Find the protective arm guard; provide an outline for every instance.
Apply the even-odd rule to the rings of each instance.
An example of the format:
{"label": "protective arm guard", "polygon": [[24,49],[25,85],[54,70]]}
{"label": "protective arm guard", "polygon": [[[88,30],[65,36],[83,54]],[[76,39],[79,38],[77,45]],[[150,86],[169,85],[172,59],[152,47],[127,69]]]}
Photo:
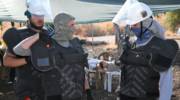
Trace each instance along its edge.
{"label": "protective arm guard", "polygon": [[29,37],[23,40],[13,48],[14,53],[20,56],[30,56],[31,53],[30,48],[38,39],[39,38],[39,34],[35,34],[35,35]]}
{"label": "protective arm guard", "polygon": [[146,45],[139,48],[134,49],[130,49],[125,51],[124,52],[120,59],[123,63],[128,64],[137,65],[141,65],[151,67],[156,71],[158,72],[162,72],[167,70],[172,66],[174,59],[179,48],[177,42],[173,40],[163,40],[159,38],[155,37],[153,37],[151,41]]}
{"label": "protective arm guard", "polygon": [[17,46],[13,48],[13,50],[16,55],[23,56],[30,56],[31,52],[30,49],[24,49],[21,45],[17,45]]}
{"label": "protective arm guard", "polygon": [[166,57],[156,53],[151,53],[150,55],[149,53],[148,63],[149,61],[149,66],[151,66],[155,71],[160,72],[161,72],[165,71],[170,68],[172,63],[172,59]]}

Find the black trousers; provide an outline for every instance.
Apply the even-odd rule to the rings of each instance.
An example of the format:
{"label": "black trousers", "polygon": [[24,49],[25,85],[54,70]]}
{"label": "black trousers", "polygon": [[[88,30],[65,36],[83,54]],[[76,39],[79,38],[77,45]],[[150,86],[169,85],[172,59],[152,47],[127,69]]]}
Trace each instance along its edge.
{"label": "black trousers", "polygon": [[61,95],[56,95],[52,96],[47,96],[47,100],[62,100],[62,99]]}
{"label": "black trousers", "polygon": [[42,95],[38,95],[34,96],[17,96],[17,100],[45,100],[44,96]]}
{"label": "black trousers", "polygon": [[15,68],[11,68],[9,74],[9,81],[10,81],[14,82],[15,76]]}
{"label": "black trousers", "polygon": [[120,95],[120,100],[158,100],[158,98],[156,97],[145,97],[141,98],[131,97],[121,94]]}
{"label": "black trousers", "polygon": [[17,100],[30,100],[28,99],[35,100],[45,100],[45,95],[43,87],[41,85],[41,81],[33,79],[25,80],[27,79],[17,78],[15,89],[16,94],[17,98]]}
{"label": "black trousers", "polygon": [[62,95],[56,95],[52,96],[47,96],[47,99],[45,100],[83,100],[81,98],[69,99],[64,99],[60,96]]}

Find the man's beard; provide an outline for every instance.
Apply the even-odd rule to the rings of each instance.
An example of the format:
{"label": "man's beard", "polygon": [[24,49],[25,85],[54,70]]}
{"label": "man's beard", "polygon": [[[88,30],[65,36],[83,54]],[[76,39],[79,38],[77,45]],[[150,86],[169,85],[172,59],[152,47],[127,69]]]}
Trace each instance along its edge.
{"label": "man's beard", "polygon": [[40,30],[42,30],[43,26],[44,25],[40,26],[36,26],[30,19],[30,26],[35,29]]}

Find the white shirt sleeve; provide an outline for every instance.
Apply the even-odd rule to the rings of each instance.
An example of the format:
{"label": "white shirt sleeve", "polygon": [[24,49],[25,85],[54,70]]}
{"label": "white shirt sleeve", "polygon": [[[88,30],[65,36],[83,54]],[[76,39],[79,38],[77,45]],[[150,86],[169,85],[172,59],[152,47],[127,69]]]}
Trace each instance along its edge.
{"label": "white shirt sleeve", "polygon": [[173,91],[173,75],[172,68],[173,67],[169,68],[170,69],[164,72],[161,72],[160,75],[160,96],[159,100],[171,100],[171,98]]}

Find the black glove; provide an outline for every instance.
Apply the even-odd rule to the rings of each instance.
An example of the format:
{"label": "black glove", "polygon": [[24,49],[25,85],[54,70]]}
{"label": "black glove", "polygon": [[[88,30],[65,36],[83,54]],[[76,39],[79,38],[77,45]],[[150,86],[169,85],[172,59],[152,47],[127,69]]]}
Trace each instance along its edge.
{"label": "black glove", "polygon": [[115,65],[120,66],[121,65],[121,61],[119,60],[115,60]]}
{"label": "black glove", "polygon": [[31,63],[31,57],[30,56],[26,56],[25,59],[26,63],[29,64]]}

